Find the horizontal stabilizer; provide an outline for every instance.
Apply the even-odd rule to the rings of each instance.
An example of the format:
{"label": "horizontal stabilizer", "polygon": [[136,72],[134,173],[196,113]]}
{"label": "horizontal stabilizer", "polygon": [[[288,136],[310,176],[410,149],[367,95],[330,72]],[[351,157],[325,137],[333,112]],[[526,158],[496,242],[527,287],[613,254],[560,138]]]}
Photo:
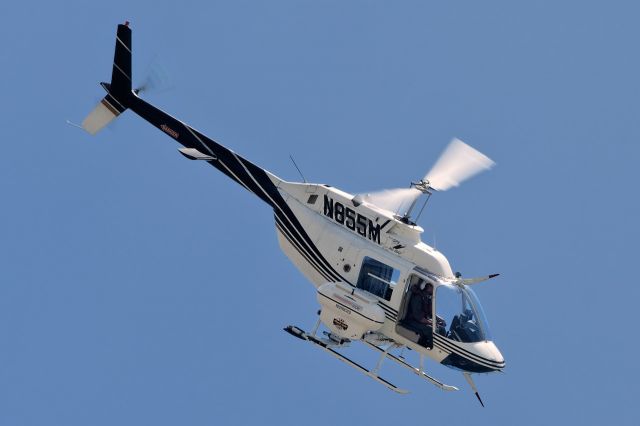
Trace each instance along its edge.
{"label": "horizontal stabilizer", "polygon": [[194,148],[181,148],[180,147],[179,152],[187,158],[191,160],[201,160],[208,161],[214,160],[218,159],[214,156],[206,155]]}

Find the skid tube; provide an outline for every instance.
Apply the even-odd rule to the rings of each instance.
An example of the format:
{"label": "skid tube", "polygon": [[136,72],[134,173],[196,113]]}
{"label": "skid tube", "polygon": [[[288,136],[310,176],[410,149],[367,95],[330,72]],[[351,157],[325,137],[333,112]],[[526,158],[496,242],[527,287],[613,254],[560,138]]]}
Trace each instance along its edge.
{"label": "skid tube", "polygon": [[383,352],[376,366],[373,370],[369,370],[347,357],[332,349],[332,346],[341,346],[337,344],[333,344],[331,341],[324,339],[319,339],[314,335],[310,335],[298,327],[289,325],[283,329],[288,333],[303,340],[305,340],[322,349],[331,355],[338,359],[391,390],[400,394],[406,394],[410,391],[400,388],[378,375],[379,370],[385,357],[389,355],[386,351],[382,350]]}

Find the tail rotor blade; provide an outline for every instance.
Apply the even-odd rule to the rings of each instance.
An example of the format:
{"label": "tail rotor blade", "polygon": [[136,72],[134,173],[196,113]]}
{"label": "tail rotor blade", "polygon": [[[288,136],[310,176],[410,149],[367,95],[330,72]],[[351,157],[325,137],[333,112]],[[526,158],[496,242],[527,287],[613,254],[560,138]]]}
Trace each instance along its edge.
{"label": "tail rotor blade", "polygon": [[143,81],[136,89],[136,93],[150,93],[152,92],[158,94],[171,90],[175,87],[170,74],[167,69],[163,65],[158,56],[156,55],[152,59],[143,75],[146,75]]}

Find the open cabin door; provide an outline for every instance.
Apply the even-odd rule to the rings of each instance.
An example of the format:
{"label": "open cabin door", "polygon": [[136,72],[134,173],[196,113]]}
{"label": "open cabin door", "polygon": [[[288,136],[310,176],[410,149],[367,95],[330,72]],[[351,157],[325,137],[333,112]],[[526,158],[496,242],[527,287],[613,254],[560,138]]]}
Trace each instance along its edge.
{"label": "open cabin door", "polygon": [[434,285],[426,279],[412,272],[406,280],[399,312],[399,320],[396,326],[396,332],[411,341],[425,347],[430,348],[433,346],[433,314],[435,307],[433,295]]}

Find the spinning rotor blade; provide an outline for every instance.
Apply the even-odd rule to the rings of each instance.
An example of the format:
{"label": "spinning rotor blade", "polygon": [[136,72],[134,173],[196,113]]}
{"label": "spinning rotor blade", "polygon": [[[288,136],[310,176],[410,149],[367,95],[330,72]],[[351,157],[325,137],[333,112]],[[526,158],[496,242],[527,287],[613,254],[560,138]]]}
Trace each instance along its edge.
{"label": "spinning rotor blade", "polygon": [[171,90],[175,87],[171,76],[167,70],[162,64],[156,54],[148,66],[145,73],[144,72],[145,77],[142,83],[135,89],[137,93],[162,93]]}
{"label": "spinning rotor blade", "polygon": [[420,184],[424,185],[422,191],[413,187],[384,190],[366,194],[361,194],[356,197],[356,201],[363,201],[402,216],[406,215],[422,193],[431,189],[439,191],[444,191],[459,185],[463,181],[484,170],[490,169],[495,163],[485,155],[458,139],[454,138]]}
{"label": "spinning rotor blade", "polygon": [[404,215],[416,199],[421,195],[420,191],[414,188],[397,188],[395,189],[391,189],[358,195],[361,199],[367,203],[397,214]]}
{"label": "spinning rotor blade", "polygon": [[455,137],[441,155],[437,162],[427,174],[424,179],[429,185],[432,188],[439,191],[444,191],[456,186],[465,180],[482,171],[490,169],[495,163],[485,155]]}

